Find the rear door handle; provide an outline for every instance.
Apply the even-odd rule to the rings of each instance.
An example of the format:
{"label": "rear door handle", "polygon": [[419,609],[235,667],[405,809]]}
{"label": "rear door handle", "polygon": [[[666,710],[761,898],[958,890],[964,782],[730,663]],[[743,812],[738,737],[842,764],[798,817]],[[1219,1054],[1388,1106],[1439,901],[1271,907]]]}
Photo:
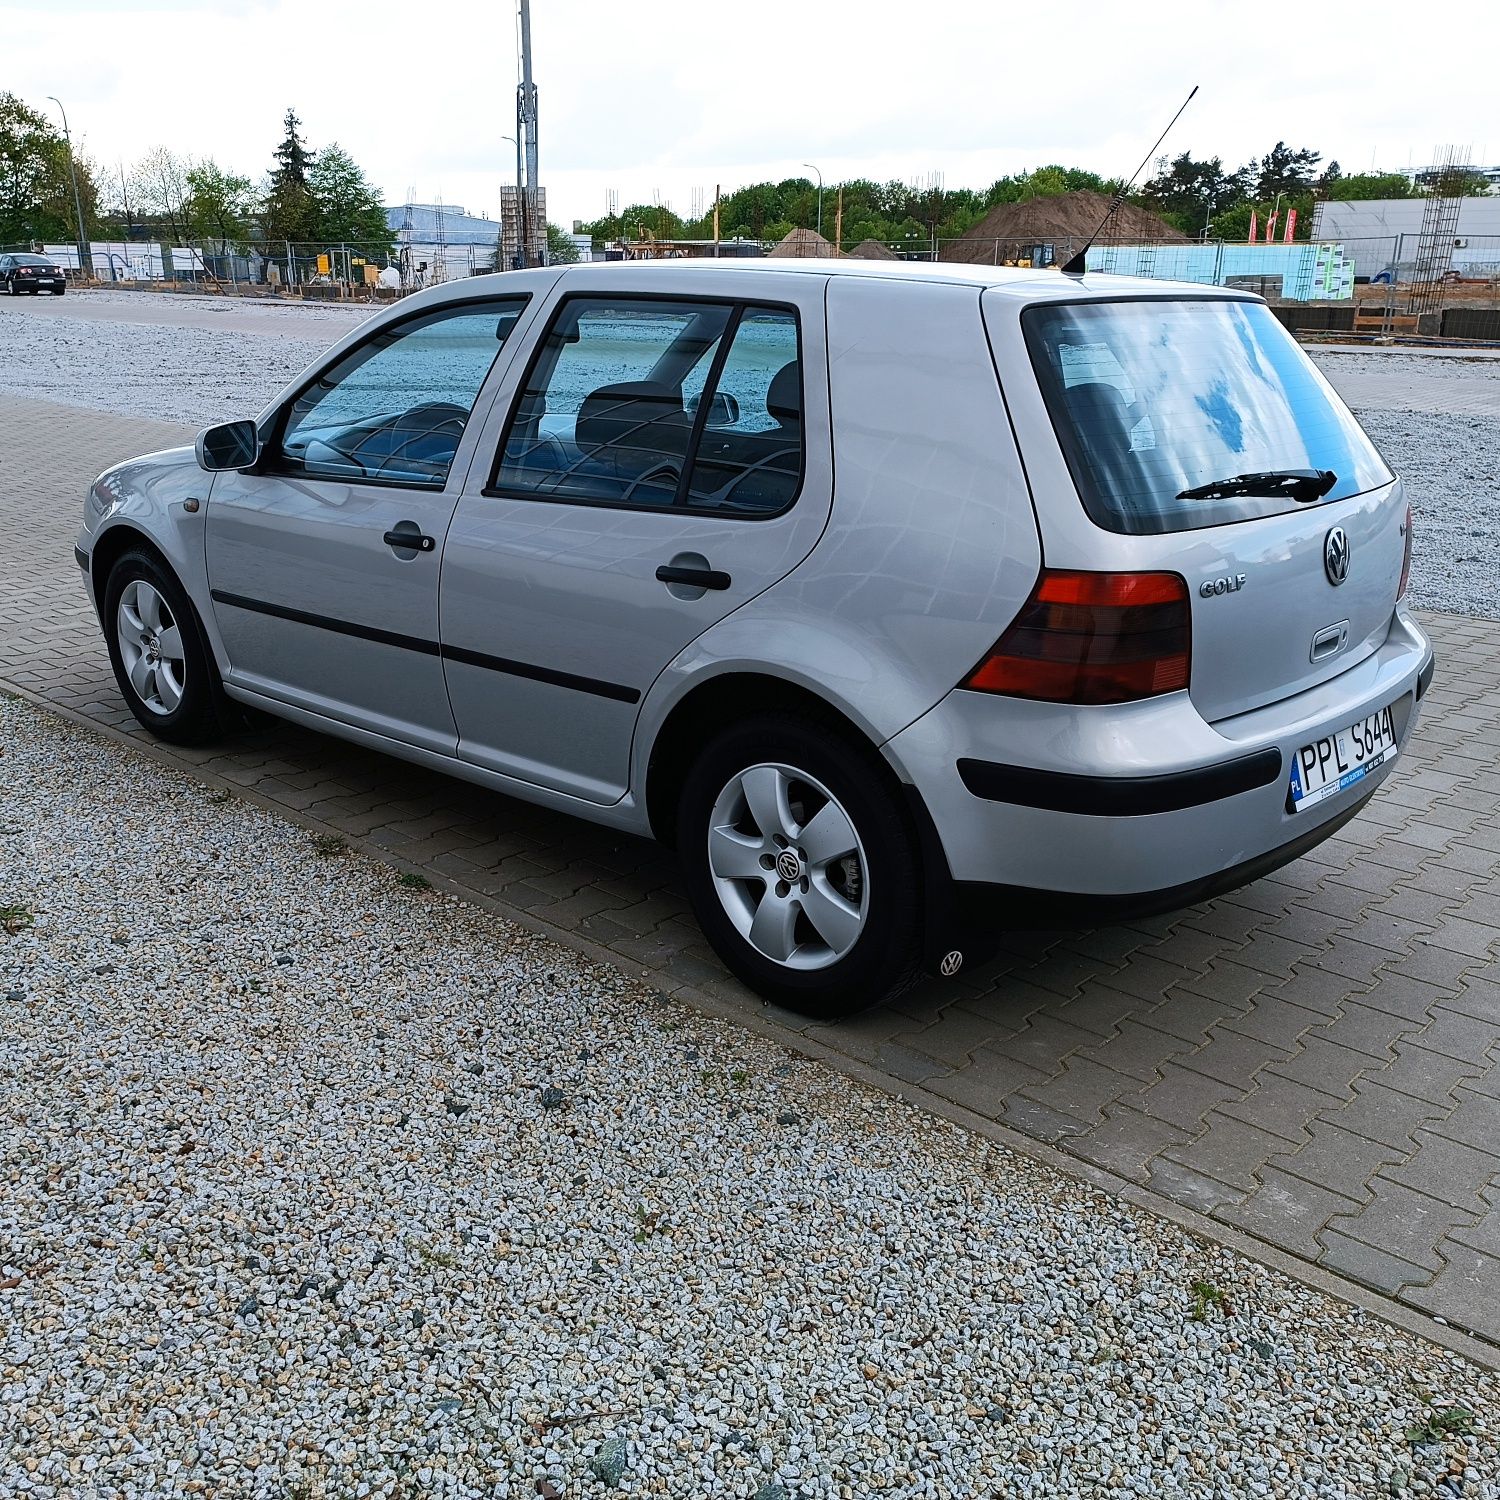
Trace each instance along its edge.
{"label": "rear door handle", "polygon": [[435,538],[417,531],[389,530],[384,533],[383,539],[385,543],[395,549],[410,550],[430,554],[435,548]]}
{"label": "rear door handle", "polygon": [[714,569],[665,565],[656,568],[655,576],[657,580],[667,584],[676,584],[713,590],[727,590],[733,581],[728,573]]}

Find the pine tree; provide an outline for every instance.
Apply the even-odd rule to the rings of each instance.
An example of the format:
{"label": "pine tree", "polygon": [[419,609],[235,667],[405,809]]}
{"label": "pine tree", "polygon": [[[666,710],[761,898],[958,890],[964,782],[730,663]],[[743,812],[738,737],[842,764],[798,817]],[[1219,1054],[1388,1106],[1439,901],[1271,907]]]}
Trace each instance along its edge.
{"label": "pine tree", "polygon": [[301,121],[290,107],[284,117],[284,138],[276,150],[267,188],[264,213],[264,231],[266,240],[274,249],[280,242],[305,243],[315,234],[316,207],[309,185],[309,173],[314,164],[314,156],[306,147],[300,135]]}

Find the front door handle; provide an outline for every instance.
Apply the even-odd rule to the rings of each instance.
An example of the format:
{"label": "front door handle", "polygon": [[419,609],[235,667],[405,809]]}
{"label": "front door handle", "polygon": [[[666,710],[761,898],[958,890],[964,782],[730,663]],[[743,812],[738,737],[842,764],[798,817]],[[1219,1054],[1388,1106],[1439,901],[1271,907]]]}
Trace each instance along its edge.
{"label": "front door handle", "polygon": [[435,550],[435,538],[414,530],[391,529],[385,532],[383,538],[385,543],[395,549],[429,553]]}
{"label": "front door handle", "polygon": [[732,580],[730,575],[722,571],[706,568],[663,565],[656,569],[655,576],[657,580],[667,584],[676,584],[711,590],[726,590],[731,586]]}

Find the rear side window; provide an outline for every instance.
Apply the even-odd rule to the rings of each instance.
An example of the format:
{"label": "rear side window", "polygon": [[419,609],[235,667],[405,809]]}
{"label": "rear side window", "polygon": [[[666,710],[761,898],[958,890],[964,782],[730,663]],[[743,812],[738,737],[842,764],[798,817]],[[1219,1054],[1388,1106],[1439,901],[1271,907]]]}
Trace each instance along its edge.
{"label": "rear side window", "polygon": [[1225,524],[1300,508],[1285,494],[1186,499],[1181,492],[1247,475],[1290,470],[1332,471],[1336,478],[1322,500],[1338,500],[1392,481],[1392,475],[1349,411],[1326,387],[1305,354],[1265,305],[1238,300],[1091,302],[1034,307],[1022,315],[1027,345],[1067,462],[1088,514],[1100,527],[1127,534],[1156,534]]}
{"label": "rear side window", "polygon": [[680,508],[744,516],[778,514],[794,501],[802,470],[801,375],[796,315],[782,309],[711,302],[580,297],[562,304],[516,401],[490,488],[517,497],[653,509]]}

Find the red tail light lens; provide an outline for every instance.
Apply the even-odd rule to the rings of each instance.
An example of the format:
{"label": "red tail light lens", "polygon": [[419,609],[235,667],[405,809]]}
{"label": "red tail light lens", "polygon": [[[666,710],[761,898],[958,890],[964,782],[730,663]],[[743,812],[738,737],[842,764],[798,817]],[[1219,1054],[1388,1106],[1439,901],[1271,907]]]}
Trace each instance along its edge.
{"label": "red tail light lens", "polygon": [[1413,543],[1413,521],[1412,508],[1408,506],[1404,531],[1404,552],[1397,601],[1404,599],[1407,593],[1412,559]]}
{"label": "red tail light lens", "polygon": [[1189,682],[1191,658],[1191,605],[1185,579],[1174,573],[1109,573],[1043,570],[1026,604],[992,650],[961,684],[964,688],[1039,700],[1085,704],[1121,703],[1185,689]]}

